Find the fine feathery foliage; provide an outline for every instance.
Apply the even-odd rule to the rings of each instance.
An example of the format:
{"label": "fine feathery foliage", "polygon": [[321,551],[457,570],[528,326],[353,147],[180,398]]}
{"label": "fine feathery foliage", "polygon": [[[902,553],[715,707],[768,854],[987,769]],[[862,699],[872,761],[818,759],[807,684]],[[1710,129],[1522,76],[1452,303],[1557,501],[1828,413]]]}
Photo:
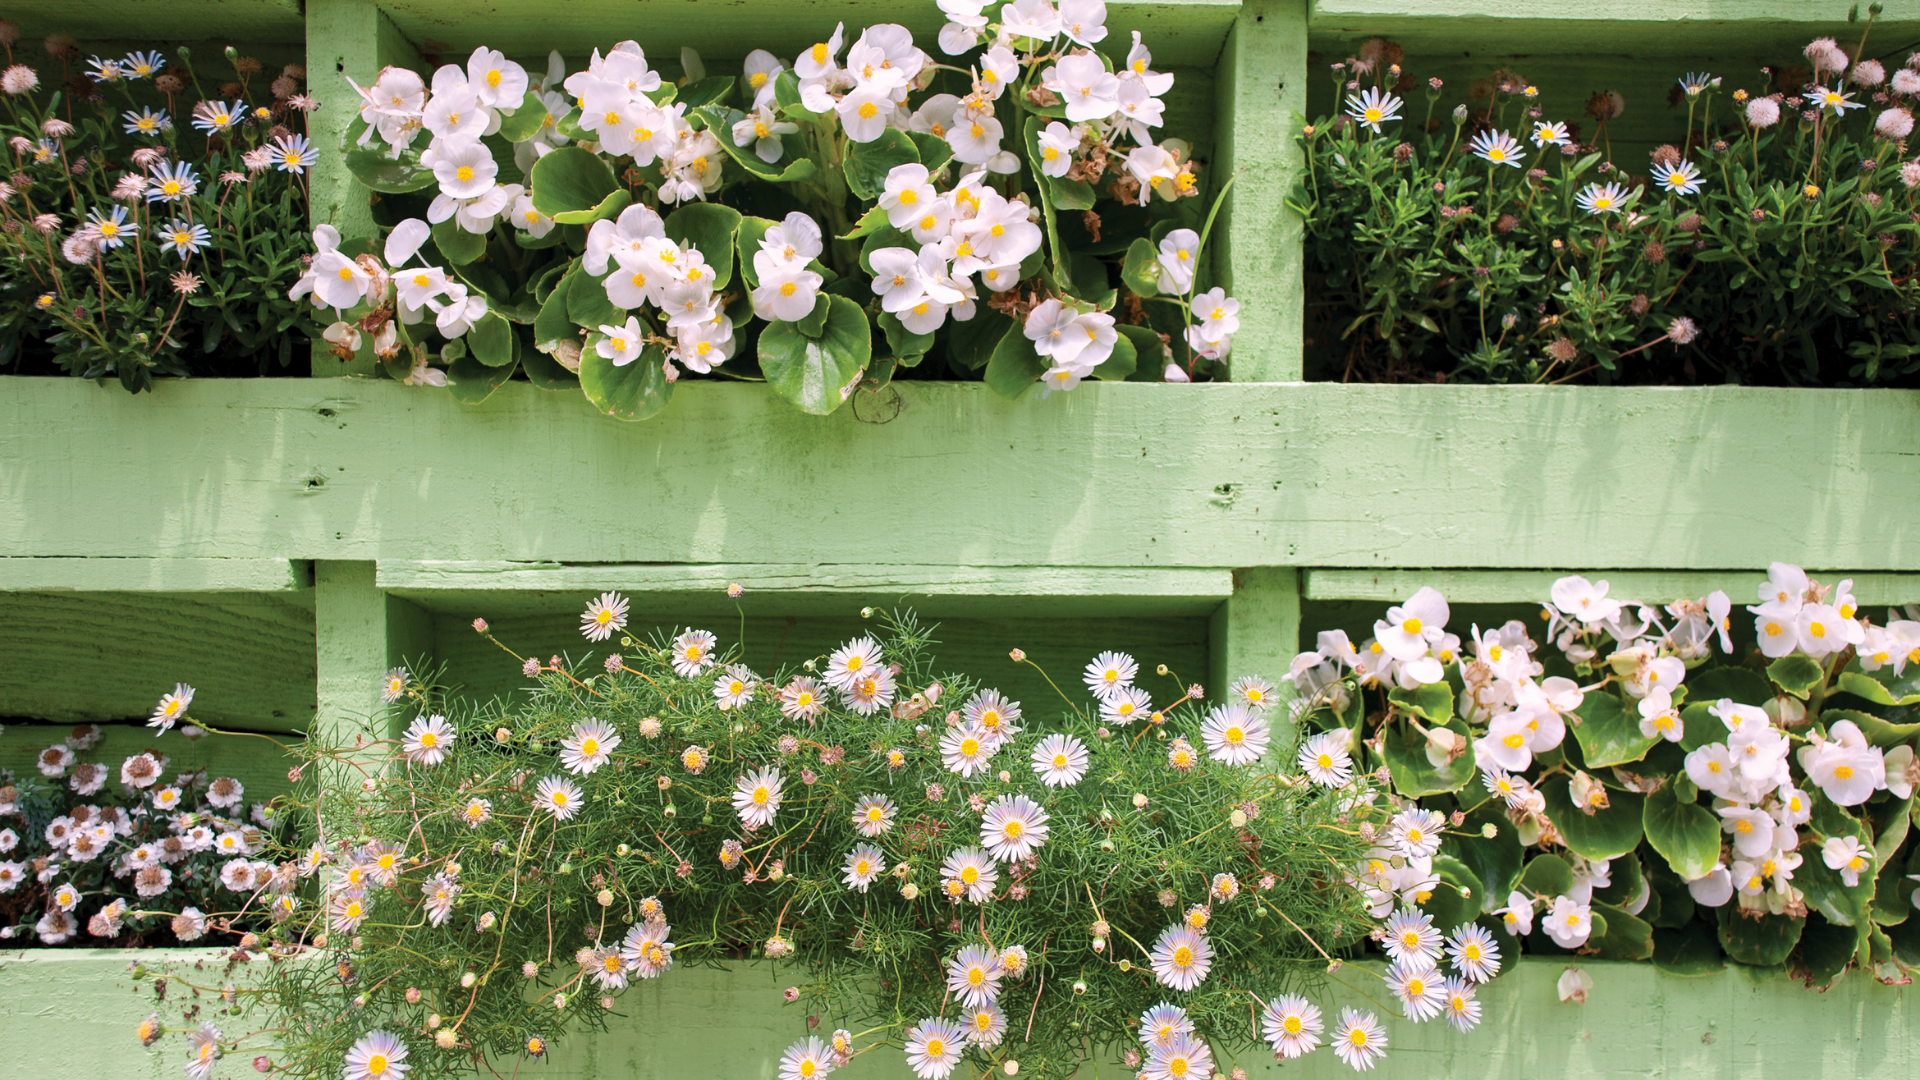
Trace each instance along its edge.
{"label": "fine feathery foliage", "polygon": [[377,193],[384,244],[315,234],[324,253],[294,293],[312,296],[335,356],[374,363],[405,383],[447,386],[459,401],[479,402],[521,370],[539,387],[580,390],[603,414],[639,421],[666,407],[679,378],[759,378],[801,410],[823,415],[898,378],[977,378],[1008,397],[1073,390],[1083,378],[1189,382],[1221,368],[1238,325],[1238,303],[1209,282],[1208,239],[1229,181],[1206,193],[1190,143],[1160,134],[1174,73],[1157,71],[1141,34],[1110,33],[1102,0],[1024,0],[1002,6],[946,0],[936,59],[901,25],[819,26],[820,41],[791,60],[755,48],[737,74],[708,73],[697,52],[682,50],[677,79],[656,69],[640,41],[616,42],[571,74],[557,51],[534,73],[489,46],[427,74],[390,66],[367,88],[343,149],[346,168]]}
{"label": "fine feathery foliage", "polygon": [[1809,44],[1801,61],[1742,75],[1677,74],[1676,102],[1649,162],[1616,147],[1609,125],[1624,107],[1619,94],[1595,93],[1582,117],[1544,114],[1535,85],[1511,70],[1496,71],[1457,106],[1445,103],[1453,91],[1402,66],[1400,46],[1376,40],[1332,69],[1340,115],[1315,120],[1299,138],[1308,159],[1289,203],[1305,220],[1311,366],[1324,378],[1401,381],[1670,383],[1727,382],[1828,386],[1915,385],[1920,371],[1920,227],[1915,221],[1920,160],[1905,161],[1920,82],[1920,55],[1872,57],[1866,31],[1849,52],[1827,38]]}
{"label": "fine feathery foliage", "polygon": [[0,29],[10,65],[0,74],[0,135],[11,149],[10,170],[0,190],[0,367],[27,373],[61,370],[87,378],[115,378],[130,391],[149,389],[155,376],[262,374],[291,365],[297,344],[321,331],[288,292],[312,254],[304,229],[307,213],[306,172],[319,158],[305,136],[305,116],[317,103],[300,91],[301,68],[264,73],[261,61],[226,49],[232,79],[203,86],[185,45],[169,60],[156,51],[83,59],[73,40],[57,33],[45,42],[48,59],[39,70],[13,57],[18,28],[7,22]]}
{"label": "fine feathery foliage", "polygon": [[[408,729],[394,742],[314,750],[320,844],[282,854],[312,880],[265,890],[249,905],[272,908],[273,928],[242,943],[273,958],[241,993],[259,1037],[197,1034],[223,1050],[270,1045],[276,1071],[301,1077],[387,1075],[351,1064],[375,1054],[413,1068],[412,1078],[468,1074],[478,1060],[512,1062],[628,1015],[622,991],[677,967],[762,956],[792,967],[796,999],[833,1037],[794,1045],[823,1074],[861,1052],[903,1045],[922,1076],[946,1076],[965,1059],[984,1069],[1016,1060],[1023,1075],[1067,1076],[1091,1056],[1193,1060],[1260,1042],[1255,1016],[1339,948],[1360,941],[1373,926],[1347,876],[1369,847],[1357,830],[1379,812],[1369,779],[1321,787],[1266,763],[1272,684],[1245,679],[1230,702],[1208,708],[1167,672],[1137,680],[1132,658],[1103,653],[1055,719],[933,667],[930,632],[909,614],[882,619],[886,630],[768,680],[731,661],[707,632],[690,630],[645,641],[622,635],[620,652],[591,674],[528,658],[522,670],[538,681],[526,698],[463,711],[404,670],[390,674],[389,694]],[[626,601],[610,593],[589,607],[584,629],[599,640],[625,630]],[[1318,1019],[1293,1046],[1318,1045]]]}

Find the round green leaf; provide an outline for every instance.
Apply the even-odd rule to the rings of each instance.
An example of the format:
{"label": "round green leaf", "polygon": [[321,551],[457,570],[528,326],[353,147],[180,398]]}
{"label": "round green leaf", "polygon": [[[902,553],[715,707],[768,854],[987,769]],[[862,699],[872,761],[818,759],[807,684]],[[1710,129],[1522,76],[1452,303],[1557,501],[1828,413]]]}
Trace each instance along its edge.
{"label": "round green leaf", "polygon": [[1695,803],[1678,801],[1670,783],[1645,796],[1642,817],[1642,825],[1646,838],[1653,848],[1663,856],[1676,874],[1684,881],[1691,881],[1708,873],[1719,861],[1721,832],[1718,821],[1711,812]]}
{"label": "round green leaf", "polygon": [[1459,790],[1473,780],[1476,774],[1476,759],[1471,743],[1471,732],[1462,720],[1452,719],[1441,725],[1465,737],[1468,741],[1462,755],[1436,767],[1427,755],[1428,740],[1424,734],[1413,729],[1411,723],[1391,724],[1382,733],[1384,755],[1391,773],[1395,790],[1404,796],[1417,797]]}
{"label": "round green leaf", "polygon": [[1613,693],[1588,692],[1576,713],[1582,722],[1572,727],[1587,766],[1596,769],[1640,761],[1658,740],[1658,736],[1650,738],[1640,734],[1638,710],[1630,710]]}
{"label": "round green leaf", "polygon": [[512,364],[515,359],[515,337],[511,324],[494,311],[489,311],[480,318],[465,335],[471,355],[476,361],[491,367],[498,367]]}
{"label": "round green leaf", "polygon": [[522,367],[532,384],[542,389],[551,390],[577,389],[581,384],[577,374],[567,369],[549,354],[533,349],[522,348],[521,353]]}
{"label": "round green leaf", "polygon": [[984,380],[995,392],[1010,399],[1018,399],[1047,371],[1047,365],[1033,349],[1033,344],[1025,335],[1023,327],[1017,321],[1003,334],[988,360]]}
{"label": "round green leaf", "polygon": [[1853,959],[1859,945],[1859,933],[1852,926],[1838,925],[1816,916],[1808,919],[1798,943],[1797,952],[1800,959],[1795,971],[1803,974],[1809,987],[1824,990],[1845,971]]}
{"label": "round green leaf", "polygon": [[1683,929],[1654,929],[1652,963],[1659,971],[1681,977],[1694,977],[1716,973],[1725,969],[1725,958],[1712,931],[1703,924],[1695,923]]}
{"label": "round green leaf", "polygon": [[1549,897],[1564,895],[1574,887],[1574,876],[1570,864],[1558,855],[1542,854],[1528,862],[1516,886],[1517,890],[1528,894]]}
{"label": "round green leaf", "polygon": [[351,147],[345,153],[344,162],[357,181],[374,191],[389,194],[407,193],[432,187],[436,182],[435,173],[419,165],[417,151],[404,152],[399,159],[392,158],[385,148],[376,142],[366,147]]}
{"label": "round green leaf", "polygon": [[531,138],[541,130],[549,120],[558,119],[550,116],[541,98],[530,92],[523,100],[523,104],[511,113],[502,114],[498,135],[507,143],[519,143]]}
{"label": "round green leaf", "polygon": [[648,345],[635,360],[625,366],[615,366],[610,359],[601,357],[590,345],[583,353],[579,379],[581,388],[587,398],[602,412],[617,419],[632,421],[643,420],[657,413],[667,405],[674,385],[666,380],[663,368],[665,354],[657,345]]}
{"label": "round green leaf", "polygon": [[695,202],[682,206],[664,219],[664,231],[668,238],[683,245],[691,245],[700,252],[715,274],[713,288],[717,291],[724,290],[732,279],[734,260],[735,234],[742,222],[742,215],[732,208],[706,202]]}
{"label": "round green leaf", "polygon": [[[1651,926],[1647,922],[1617,906],[1595,901],[1592,905],[1593,914],[1603,917],[1605,922],[1604,934],[1589,938],[1588,946],[1598,950],[1604,958],[1620,960],[1643,960],[1652,956],[1654,948]],[[1596,927],[1601,920],[1595,919]]]}
{"label": "round green leaf", "polygon": [[772,322],[760,335],[759,356],[762,371],[774,389],[802,410],[817,415],[829,415],[843,404],[872,357],[871,331],[865,312],[853,301],[841,296],[826,296],[831,305],[820,337],[807,337],[792,323]]}
{"label": "round green leaf", "polygon": [[492,366],[483,364],[470,355],[464,355],[453,361],[447,370],[449,391],[456,400],[471,405],[483,402],[508,381],[517,369],[516,365]]}
{"label": "round green leaf", "polygon": [[1642,823],[1644,797],[1634,792],[1612,790],[1608,792],[1609,806],[1589,814],[1573,803],[1570,791],[1571,779],[1557,779],[1539,786],[1549,819],[1560,832],[1569,849],[1585,858],[1595,861],[1614,858],[1629,853],[1638,846],[1643,835]]}
{"label": "round green leaf", "polygon": [[888,127],[872,142],[853,144],[844,164],[843,171],[848,187],[862,202],[877,198],[883,187],[888,172],[898,165],[919,162],[916,144],[904,131]]}
{"label": "round green leaf", "polygon": [[[619,189],[610,193],[596,205],[588,209],[563,212],[554,216],[555,220],[562,224],[589,225],[597,221],[614,219],[632,203],[632,195],[624,189]],[[559,235],[550,232],[549,236]]]}
{"label": "round green leaf", "polygon": [[431,234],[434,244],[448,263],[456,266],[468,264],[480,258],[486,252],[487,236],[469,232],[459,227],[455,219],[451,217],[431,226]]}
{"label": "round green leaf", "polygon": [[1686,685],[1689,690],[1689,700],[1710,705],[1721,698],[1728,698],[1738,703],[1756,706],[1763,705],[1775,696],[1766,679],[1750,669],[1732,667],[1720,667],[1689,675]]}
{"label": "round green leaf", "polygon": [[1389,691],[1389,700],[1392,705],[1432,723],[1443,724],[1454,718],[1454,700],[1451,686],[1442,682],[1423,685],[1410,690],[1396,686]]}
{"label": "round green leaf", "polygon": [[1766,967],[1782,963],[1791,954],[1803,931],[1807,919],[1770,915],[1750,919],[1739,913],[1738,904],[1730,903],[1718,909],[1719,941],[1726,954],[1736,962],[1759,967]]}
{"label": "round green leaf", "polygon": [[1824,670],[1819,662],[1807,656],[1796,654],[1775,659],[1767,668],[1767,676],[1785,692],[1803,700],[1807,698],[1812,690],[1824,681]]}
{"label": "round green leaf", "polygon": [[612,169],[600,155],[577,147],[567,146],[554,149],[537,160],[530,175],[531,198],[536,208],[549,216],[556,216],[562,213],[594,209],[619,186]]}

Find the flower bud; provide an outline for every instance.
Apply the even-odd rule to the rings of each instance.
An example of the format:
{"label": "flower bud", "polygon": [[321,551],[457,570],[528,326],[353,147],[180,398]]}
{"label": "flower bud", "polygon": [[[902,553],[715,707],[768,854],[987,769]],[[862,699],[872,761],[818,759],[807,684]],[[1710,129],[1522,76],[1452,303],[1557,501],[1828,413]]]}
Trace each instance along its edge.
{"label": "flower bud", "polygon": [[420,1001],[421,995],[420,990],[416,987],[408,987],[405,992],[405,999],[408,1004],[416,1004]]}
{"label": "flower bud", "polygon": [[1019,1071],[1019,1064],[1017,1060],[1010,1058],[1003,1063],[1002,1068],[1003,1073],[1009,1077],[1016,1076]]}
{"label": "flower bud", "polygon": [[1148,804],[1148,797],[1143,793],[1135,793],[1132,797],[1132,804],[1137,809],[1145,809]]}
{"label": "flower bud", "polygon": [[450,1050],[455,1048],[457,1044],[457,1032],[451,1028],[446,1028],[436,1032],[434,1037],[435,1045],[444,1050]]}
{"label": "flower bud", "polygon": [[1247,816],[1245,812],[1239,808],[1235,808],[1230,814],[1230,823],[1235,828],[1239,828],[1244,827],[1247,823]]}
{"label": "flower bud", "polygon": [[610,907],[614,899],[612,890],[603,888],[597,893],[596,898],[597,903],[604,908]]}
{"label": "flower bud", "polygon": [[272,1061],[267,1055],[262,1054],[255,1057],[252,1064],[255,1071],[264,1074],[272,1072],[274,1068]]}
{"label": "flower bud", "polygon": [[1086,993],[1089,987],[1086,981],[1084,979],[1076,980],[1072,985],[1072,992],[1077,995],[1082,995]]}
{"label": "flower bud", "polygon": [[567,998],[564,993],[556,993],[554,996],[554,1007],[557,1009],[564,1009],[566,1006]]}
{"label": "flower bud", "polygon": [[1026,655],[1022,649],[1016,648],[1009,653],[1011,660],[1017,663],[1022,662],[1026,659]]}

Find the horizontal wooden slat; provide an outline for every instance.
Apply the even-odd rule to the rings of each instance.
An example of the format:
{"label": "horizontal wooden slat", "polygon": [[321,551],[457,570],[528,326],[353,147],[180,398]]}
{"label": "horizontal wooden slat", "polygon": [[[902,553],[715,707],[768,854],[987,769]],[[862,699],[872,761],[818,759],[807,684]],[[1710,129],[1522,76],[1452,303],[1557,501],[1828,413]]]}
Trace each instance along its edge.
{"label": "horizontal wooden slat", "polygon": [[[31,63],[46,58],[37,42],[50,33],[63,32],[79,40],[84,50],[101,41],[128,43],[144,48],[180,42],[213,42],[221,46],[271,43],[299,44],[306,28],[300,0],[22,0],[8,4],[3,15],[19,25],[28,47],[20,55]],[[218,47],[207,59],[218,59]]]}
{"label": "horizontal wooden slat", "polygon": [[[1369,601],[1398,602],[1423,586],[1435,587],[1453,603],[1507,603],[1545,601],[1556,578],[1576,572],[1594,581],[1608,581],[1610,597],[1662,604],[1681,598],[1696,599],[1716,589],[1725,591],[1736,605],[1754,602],[1755,587],[1767,579],[1765,570],[1694,571],[1681,573],[1640,571],[1395,570],[1318,569],[1305,572],[1304,598],[1314,601]],[[1861,606],[1920,603],[1920,574],[1857,573],[1815,570],[1810,575],[1823,584],[1834,585],[1850,577],[1853,592]]]}
{"label": "horizontal wooden slat", "polygon": [[0,591],[91,591],[208,593],[298,592],[311,586],[309,567],[283,559],[234,558],[0,557]]}
{"label": "horizontal wooden slat", "polygon": [[[1395,39],[1412,55],[1417,52],[1526,55],[1616,53],[1633,56],[1693,56],[1704,64],[1714,57],[1787,49],[1773,63],[1794,62],[1802,45],[1818,36],[1832,36],[1849,47],[1859,40],[1867,5],[1833,0],[1595,0],[1575,4],[1551,0],[1312,0],[1309,28],[1316,45],[1376,35]],[[1892,0],[1869,38],[1869,54],[1909,47],[1920,32],[1920,6],[1909,0]],[[1859,7],[1862,22],[1849,24],[1846,18],[1850,6]]]}
{"label": "horizontal wooden slat", "polygon": [[[662,416],[634,425],[599,417],[581,396],[510,384],[479,408],[462,406],[440,391],[358,379],[177,380],[137,397],[75,379],[21,379],[0,400],[0,555],[252,556],[267,550],[298,558],[730,563],[781,562],[1051,567],[1435,566],[1684,570],[1766,565],[1775,560],[1878,572],[1919,572],[1920,392],[1746,388],[1091,384],[1044,400],[1004,401],[980,384],[905,383],[895,419],[868,424],[848,410],[824,419],[801,414],[758,384],[684,382]],[[196,432],[194,452],[183,452],[180,432]]]}

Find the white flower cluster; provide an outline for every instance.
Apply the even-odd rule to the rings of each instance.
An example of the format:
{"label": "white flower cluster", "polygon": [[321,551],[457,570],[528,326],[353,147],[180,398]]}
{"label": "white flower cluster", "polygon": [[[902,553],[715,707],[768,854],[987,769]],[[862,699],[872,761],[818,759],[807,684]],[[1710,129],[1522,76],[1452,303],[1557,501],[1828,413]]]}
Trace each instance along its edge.
{"label": "white flower cluster", "polygon": [[[737,346],[733,326],[714,291],[716,272],[696,246],[667,238],[663,219],[649,207],[634,204],[623,211],[616,220],[598,220],[589,229],[583,266],[591,275],[605,275],[602,285],[610,304],[626,312],[652,305],[660,311],[673,338],[671,357],[692,371],[704,373],[732,356]],[[805,290],[795,284],[787,293],[788,301],[804,299],[805,306],[794,318],[801,318],[813,307],[821,277],[804,270],[805,262],[821,251],[820,230],[807,216],[797,213],[767,234],[799,258],[799,272],[812,278]],[[636,316],[629,316],[624,324],[599,326],[599,337],[592,340],[597,353],[619,367],[634,362],[650,339],[649,330]],[[797,253],[812,240],[804,259]],[[787,234],[796,234],[788,245]]]}
{"label": "white flower cluster", "polygon": [[[289,293],[291,299],[309,296],[316,310],[332,309],[336,318],[324,331],[325,340],[349,357],[363,344],[363,329],[371,331],[375,356],[387,360],[399,352],[398,324],[385,311],[397,311],[399,320],[409,325],[422,324],[430,313],[439,332],[450,340],[461,337],[488,313],[487,299],[436,266],[408,266],[431,233],[426,222],[410,217],[393,228],[384,244],[384,260],[369,253],[351,257],[339,250],[341,236],[331,224],[318,225],[313,234],[317,255]],[[446,373],[427,366],[422,355],[408,380],[444,386]],[[363,318],[348,319],[349,313],[364,312]],[[398,302],[393,309],[386,309],[390,300]]]}

